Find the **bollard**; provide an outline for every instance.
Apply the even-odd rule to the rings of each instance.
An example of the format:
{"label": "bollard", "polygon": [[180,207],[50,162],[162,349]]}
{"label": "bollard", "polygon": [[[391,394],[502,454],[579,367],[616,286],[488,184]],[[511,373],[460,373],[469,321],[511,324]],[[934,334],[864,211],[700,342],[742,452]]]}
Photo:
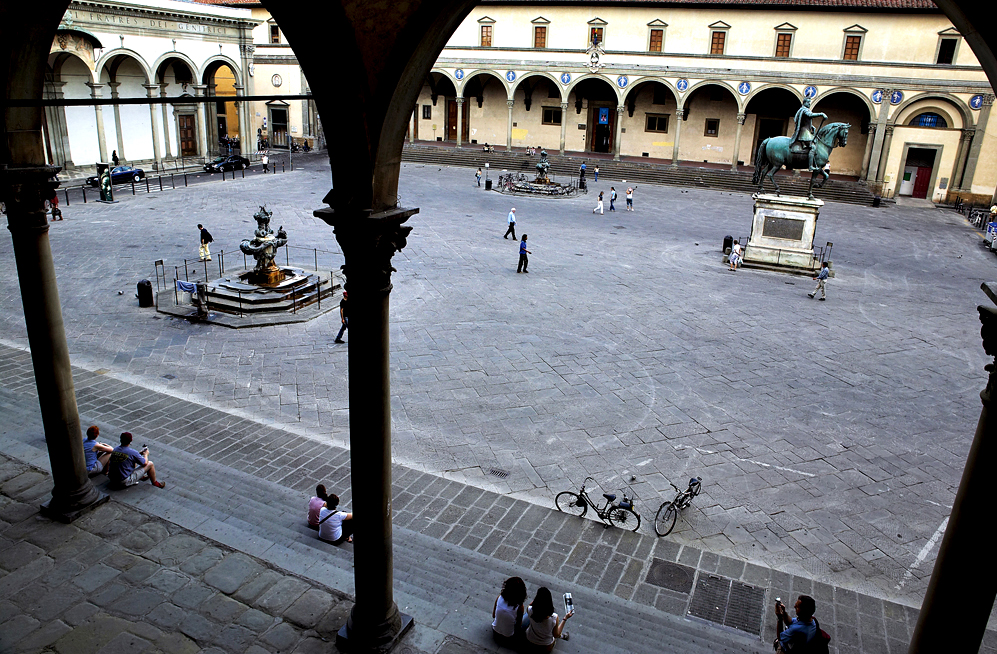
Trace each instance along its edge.
{"label": "bollard", "polygon": [[161,192],[165,189],[163,189],[162,175],[161,175],[158,177],[160,190]]}
{"label": "bollard", "polygon": [[134,197],[136,194],[136,192],[134,178],[131,182],[131,187]]}
{"label": "bollard", "polygon": [[172,187],[175,191],[176,187],[175,178],[174,173],[171,173],[171,181]]}
{"label": "bollard", "polygon": [[317,248],[315,248],[314,251],[314,261],[316,273],[318,271],[317,260]]}
{"label": "bollard", "polygon": [[83,196],[83,202],[87,204],[86,195],[86,186],[81,184],[81,188]]}
{"label": "bollard", "polygon": [[65,190],[64,188],[65,199],[65,203],[67,207],[70,206],[68,191],[67,187]]}
{"label": "bollard", "polygon": [[184,171],[184,186],[186,187],[188,186],[188,182],[187,175],[186,171]]}
{"label": "bollard", "polygon": [[189,273],[186,259],[184,259],[185,275],[185,281],[189,281]]}

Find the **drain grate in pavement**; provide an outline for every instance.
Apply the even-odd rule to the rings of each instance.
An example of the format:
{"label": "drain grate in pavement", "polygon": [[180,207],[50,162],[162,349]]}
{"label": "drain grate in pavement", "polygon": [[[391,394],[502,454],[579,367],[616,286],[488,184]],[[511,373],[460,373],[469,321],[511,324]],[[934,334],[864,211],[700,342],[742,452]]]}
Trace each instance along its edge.
{"label": "drain grate in pavement", "polygon": [[689,615],[746,632],[760,637],[764,595],[763,589],[715,575],[700,574],[690,604]]}
{"label": "drain grate in pavement", "polygon": [[501,479],[504,479],[508,477],[510,473],[504,470],[493,468],[491,468],[488,473],[490,475],[495,476]]}
{"label": "drain grate in pavement", "polygon": [[655,558],[652,563],[646,577],[646,583],[654,585],[674,591],[687,594],[692,591],[695,572],[693,568]]}
{"label": "drain grate in pavement", "polygon": [[173,380],[176,379],[176,376],[171,374],[165,374],[167,375],[163,375],[162,377],[169,380]]}

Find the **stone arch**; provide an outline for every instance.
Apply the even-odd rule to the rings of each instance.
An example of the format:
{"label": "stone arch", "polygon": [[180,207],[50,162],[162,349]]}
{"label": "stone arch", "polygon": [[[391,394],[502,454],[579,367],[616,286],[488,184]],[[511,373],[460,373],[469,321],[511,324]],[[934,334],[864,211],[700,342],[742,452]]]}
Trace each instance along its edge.
{"label": "stone arch", "polygon": [[62,69],[69,62],[76,60],[85,68],[89,76],[89,81],[95,83],[98,79],[95,70],[87,60],[74,52],[67,51],[65,52],[52,52],[48,58],[48,62],[47,75],[51,75],[51,81],[56,82],[61,81]]}
{"label": "stone arch", "polygon": [[575,92],[576,88],[581,85],[592,80],[597,80],[606,84],[613,92],[616,96],[617,100],[617,105],[622,104],[622,97],[618,88],[612,79],[602,74],[594,73],[587,73],[571,80],[571,84],[561,90],[564,98],[569,99],[572,92]]}
{"label": "stone arch", "polygon": [[511,97],[508,83],[501,74],[491,69],[477,69],[465,74],[458,87],[457,90],[461,97],[467,97],[465,93],[473,79],[484,77],[489,77],[489,81],[481,85],[490,84],[493,79],[501,84],[507,99]]}
{"label": "stone arch", "polygon": [[869,115],[869,119],[873,120],[876,116],[878,112],[868,95],[864,94],[853,88],[847,87],[835,87],[819,93],[814,98],[812,102],[812,108],[816,110],[816,108],[820,102],[835,94],[843,93],[848,94],[860,99],[866,106]]}
{"label": "stone arch", "polygon": [[796,97],[801,104],[805,96],[800,91],[791,85],[779,83],[766,83],[757,87],[753,86],[752,90],[746,95],[741,97],[741,101],[740,106],[742,111],[746,110],[752,99],[756,96],[772,89],[781,89],[790,93]]}
{"label": "stone arch", "polygon": [[227,66],[232,72],[235,79],[235,85],[240,86],[245,86],[242,80],[243,74],[238,63],[226,55],[221,54],[217,54],[205,60],[198,72],[198,76],[201,84],[208,84],[209,76],[215,74],[218,69],[221,65]]}
{"label": "stone arch", "polygon": [[539,77],[546,80],[558,90],[560,97],[560,102],[567,102],[567,96],[558,76],[545,71],[527,71],[517,78],[510,89],[510,98],[514,98],[516,92],[523,84],[527,79]]}
{"label": "stone arch", "polygon": [[686,101],[693,96],[696,91],[700,90],[704,87],[712,85],[720,87],[728,91],[740,110],[741,106],[740,99],[736,89],[730,86],[727,82],[720,80],[709,79],[698,82],[689,88],[681,96],[681,100],[680,109],[684,109]]}
{"label": "stone arch", "polygon": [[111,75],[116,74],[116,69],[123,63],[125,58],[135,61],[141,69],[144,75],[146,84],[152,83],[153,79],[152,71],[148,64],[140,54],[133,50],[125,48],[116,48],[106,53],[99,58],[95,65],[95,78],[99,81],[104,69],[111,66]]}
{"label": "stone arch", "polygon": [[[959,98],[951,94],[926,92],[914,96],[903,101],[894,111],[888,122],[891,125],[903,125],[914,115],[910,109],[916,104],[920,105],[925,101],[932,101],[938,104],[931,108],[947,119],[950,128],[967,128],[975,126],[972,114],[968,106]],[[923,113],[925,107],[921,106],[916,109],[917,113]],[[958,120],[952,120],[957,116]]]}
{"label": "stone arch", "polygon": [[153,83],[162,83],[163,74],[168,66],[172,65],[176,68],[174,61],[179,61],[186,65],[190,74],[191,83],[195,83],[199,78],[199,68],[191,58],[184,53],[177,51],[171,51],[161,55],[155,62],[153,68],[154,74]]}
{"label": "stone arch", "polygon": [[640,92],[636,90],[651,84],[658,84],[663,86],[668,89],[678,105],[680,94],[676,88],[666,79],[654,77],[644,77],[630,84],[622,95],[623,104],[626,104],[636,93]]}
{"label": "stone arch", "polygon": [[[199,83],[205,86],[205,95],[233,99],[204,104],[205,128],[208,152],[216,154],[222,150],[222,143],[231,143],[227,139],[240,135],[239,127],[241,119],[242,103],[234,99],[239,93],[239,87],[245,88],[242,81],[243,73],[238,64],[228,56],[219,53],[205,60],[199,73]],[[280,149],[289,148],[291,138],[289,109],[285,108],[268,117],[269,142],[271,147]]]}

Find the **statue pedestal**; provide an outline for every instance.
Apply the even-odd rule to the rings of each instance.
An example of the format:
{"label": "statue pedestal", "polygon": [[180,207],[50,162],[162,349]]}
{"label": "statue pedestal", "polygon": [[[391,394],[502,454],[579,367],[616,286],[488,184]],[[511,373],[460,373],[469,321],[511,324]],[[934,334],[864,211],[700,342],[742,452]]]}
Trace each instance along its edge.
{"label": "statue pedestal", "polygon": [[816,199],[812,200],[801,197],[779,196],[764,194],[755,194],[754,214],[750,236],[743,255],[743,263],[748,266],[752,264],[798,271],[812,271],[813,243],[817,219],[824,201]]}
{"label": "statue pedestal", "polygon": [[262,270],[263,271],[255,270],[251,271],[245,275],[247,283],[263,286],[276,286],[285,280],[285,273],[281,268],[275,267]]}

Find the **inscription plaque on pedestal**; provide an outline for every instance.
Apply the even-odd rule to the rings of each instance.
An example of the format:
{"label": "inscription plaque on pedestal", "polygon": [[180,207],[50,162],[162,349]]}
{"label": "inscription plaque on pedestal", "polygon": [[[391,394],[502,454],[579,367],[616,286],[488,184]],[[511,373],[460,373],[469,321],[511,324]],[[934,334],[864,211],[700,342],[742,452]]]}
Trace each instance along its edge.
{"label": "inscription plaque on pedestal", "polygon": [[750,236],[742,259],[747,266],[753,263],[782,267],[787,269],[806,270],[812,266],[813,242],[816,224],[823,201],[804,198],[761,194],[755,196],[754,214]]}
{"label": "inscription plaque on pedestal", "polygon": [[770,215],[765,215],[764,220],[762,235],[769,238],[778,238],[796,241],[802,240],[806,221],[802,220]]}

